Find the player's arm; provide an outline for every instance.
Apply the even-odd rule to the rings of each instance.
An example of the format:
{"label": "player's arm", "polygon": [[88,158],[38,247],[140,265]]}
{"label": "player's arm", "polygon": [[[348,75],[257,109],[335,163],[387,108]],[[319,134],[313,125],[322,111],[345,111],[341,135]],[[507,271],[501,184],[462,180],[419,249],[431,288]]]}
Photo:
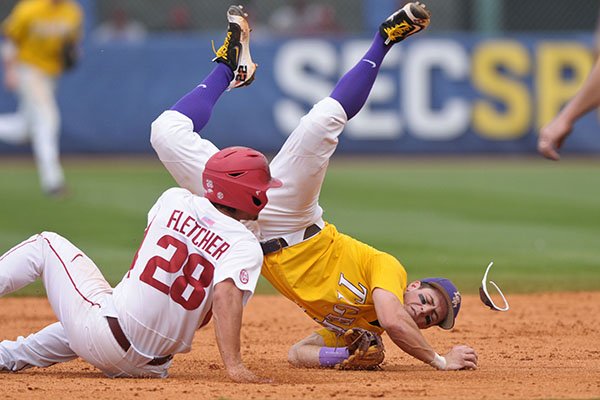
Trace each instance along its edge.
{"label": "player's arm", "polygon": [[11,13],[3,22],[1,28],[4,39],[0,48],[4,70],[4,85],[9,90],[16,90],[18,82],[17,67],[17,58],[18,48],[28,35],[30,23],[32,17],[31,4],[28,2],[19,2],[13,9]]}
{"label": "player's arm", "polygon": [[13,41],[7,38],[3,40],[0,49],[1,54],[4,73],[4,85],[8,90],[13,91],[17,88],[18,80],[16,65],[16,54],[17,52],[16,47]]}
{"label": "player's arm", "polygon": [[575,122],[582,116],[593,109],[600,106],[600,60],[598,60],[592,70],[586,81],[577,93],[568,103],[560,113],[548,124],[541,129],[538,141],[538,151],[544,156],[550,159],[557,160],[560,158],[557,150],[561,147],[564,141],[570,133]]}
{"label": "player's arm", "polygon": [[378,320],[382,328],[386,331],[393,342],[404,351],[414,357],[439,369],[446,370],[454,370],[466,368],[476,369],[477,365],[477,358],[474,350],[467,346],[456,346],[443,357],[439,356],[427,341],[414,321],[405,309],[404,306],[394,294],[386,290],[377,287],[373,292],[373,298]]}
{"label": "player's arm", "polygon": [[213,313],[215,330],[218,347],[224,364],[231,379],[237,382],[267,382],[268,380],[258,376],[251,371],[243,364],[240,349],[240,338],[243,310],[243,291],[240,290],[231,279],[227,279],[215,285],[213,301]]}
{"label": "player's arm", "polygon": [[18,80],[16,67],[17,63],[18,42],[26,35],[26,17],[27,13],[23,11],[22,5],[17,5],[9,17],[2,23],[2,30],[3,38],[0,49],[4,73],[4,84],[7,89],[12,91],[16,89]]}

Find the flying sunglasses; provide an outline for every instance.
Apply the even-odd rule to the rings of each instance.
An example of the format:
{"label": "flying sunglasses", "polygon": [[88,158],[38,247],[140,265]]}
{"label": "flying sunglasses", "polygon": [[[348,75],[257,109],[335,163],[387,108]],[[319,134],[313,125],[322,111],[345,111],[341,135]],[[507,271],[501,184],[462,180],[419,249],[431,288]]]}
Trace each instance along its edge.
{"label": "flying sunglasses", "polygon": [[489,283],[497,290],[505,305],[501,307],[495,304],[493,300],[488,291],[487,284],[487,278],[489,271],[493,264],[493,261],[491,261],[488,266],[483,277],[482,281],[482,285],[479,289],[480,298],[482,302],[493,310],[498,311],[508,311],[510,307],[505,297],[500,289],[496,284],[496,283],[490,280]]}

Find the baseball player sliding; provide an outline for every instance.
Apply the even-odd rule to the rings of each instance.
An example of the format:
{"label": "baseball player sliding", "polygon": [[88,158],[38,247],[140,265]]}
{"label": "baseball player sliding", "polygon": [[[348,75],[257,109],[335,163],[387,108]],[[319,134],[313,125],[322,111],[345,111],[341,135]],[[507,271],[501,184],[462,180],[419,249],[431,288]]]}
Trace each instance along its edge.
{"label": "baseball player sliding", "polygon": [[[455,346],[443,356],[439,355],[421,334],[420,329],[436,326],[451,329],[460,310],[461,300],[460,293],[448,278],[430,278],[408,283],[406,271],[397,259],[337,231],[334,225],[324,222],[318,199],[329,161],[337,146],[338,138],[346,124],[364,105],[385,56],[394,44],[427,27],[431,15],[420,3],[409,3],[383,22],[367,53],[337,84],[330,96],[317,103],[294,130],[270,165],[272,173],[283,181],[283,186],[269,191],[269,202],[256,221],[246,221],[247,226],[258,236],[265,254],[262,273],[280,292],[298,305],[324,328],[291,347],[288,360],[295,366],[316,367],[374,368],[383,360],[383,348],[378,334],[387,332],[393,342],[410,355],[441,370],[452,370],[477,367],[477,355],[473,349],[466,345]],[[229,12],[229,33],[215,60],[220,64],[184,101],[177,110],[165,113],[155,121],[152,131],[152,144],[162,162],[181,186],[201,195],[205,189],[195,177],[201,172],[204,164],[204,140],[188,128],[193,122],[195,133],[201,130],[221,94],[228,88],[246,85],[252,81],[256,67],[249,54],[249,27],[245,18],[231,19],[232,7]]]}
{"label": "baseball player sliding", "polygon": [[[17,371],[33,366],[44,367],[81,357],[111,377],[166,377],[174,354],[189,351],[195,331],[206,324],[213,314],[217,340],[223,362],[231,379],[240,382],[265,382],[243,365],[240,353],[240,333],[243,307],[252,295],[259,276],[263,256],[258,240],[239,220],[255,220],[267,203],[266,190],[282,185],[279,180],[271,178],[266,158],[257,151],[242,147],[233,147],[218,151],[213,144],[203,139],[189,154],[203,166],[188,177],[203,186],[202,197],[180,188],[168,189],[157,201],[148,214],[148,224],[141,244],[126,275],[114,289],[110,287],[92,260],[66,239],[55,233],[45,232],[35,235],[11,249],[0,258],[0,296],[15,291],[39,278],[43,281],[51,306],[59,321],[25,338],[0,342],[0,370]],[[194,123],[198,130],[204,108],[195,103],[193,91],[160,117],[152,129],[183,137],[193,134]],[[242,86],[246,79],[225,64],[218,64],[217,73],[207,79],[207,85]],[[236,8],[229,12],[229,21],[244,25],[240,10]]]}

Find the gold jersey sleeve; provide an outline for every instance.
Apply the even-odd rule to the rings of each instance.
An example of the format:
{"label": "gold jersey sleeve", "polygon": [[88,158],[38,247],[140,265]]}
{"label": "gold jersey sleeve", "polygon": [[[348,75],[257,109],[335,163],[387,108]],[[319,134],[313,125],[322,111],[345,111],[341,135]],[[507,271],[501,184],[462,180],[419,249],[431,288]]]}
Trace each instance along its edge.
{"label": "gold jersey sleeve", "polygon": [[33,65],[54,77],[63,71],[63,49],[66,43],[79,41],[81,36],[83,15],[80,6],[72,0],[64,0],[54,5],[50,0],[21,0],[2,24],[2,30],[5,36],[15,43],[17,50],[18,61]]}
{"label": "gold jersey sleeve", "polygon": [[407,282],[406,271],[397,259],[386,253],[377,250],[347,235],[339,233],[333,224],[326,224],[325,228],[317,235],[306,241],[265,256],[262,272],[263,276],[282,294],[297,304],[314,320],[332,332],[339,334],[352,327],[359,327],[379,333],[383,332],[377,320],[372,294],[375,288],[385,289],[393,293],[403,302],[403,295]]}

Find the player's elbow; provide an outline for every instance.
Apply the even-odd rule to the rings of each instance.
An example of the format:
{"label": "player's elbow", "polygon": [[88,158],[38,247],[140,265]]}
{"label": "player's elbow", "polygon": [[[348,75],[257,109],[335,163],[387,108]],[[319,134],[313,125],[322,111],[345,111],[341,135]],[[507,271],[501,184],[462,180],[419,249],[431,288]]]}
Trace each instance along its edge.
{"label": "player's elbow", "polygon": [[384,321],[379,321],[381,326],[386,332],[390,338],[401,338],[406,337],[409,333],[408,327],[404,321],[397,319],[392,320]]}

